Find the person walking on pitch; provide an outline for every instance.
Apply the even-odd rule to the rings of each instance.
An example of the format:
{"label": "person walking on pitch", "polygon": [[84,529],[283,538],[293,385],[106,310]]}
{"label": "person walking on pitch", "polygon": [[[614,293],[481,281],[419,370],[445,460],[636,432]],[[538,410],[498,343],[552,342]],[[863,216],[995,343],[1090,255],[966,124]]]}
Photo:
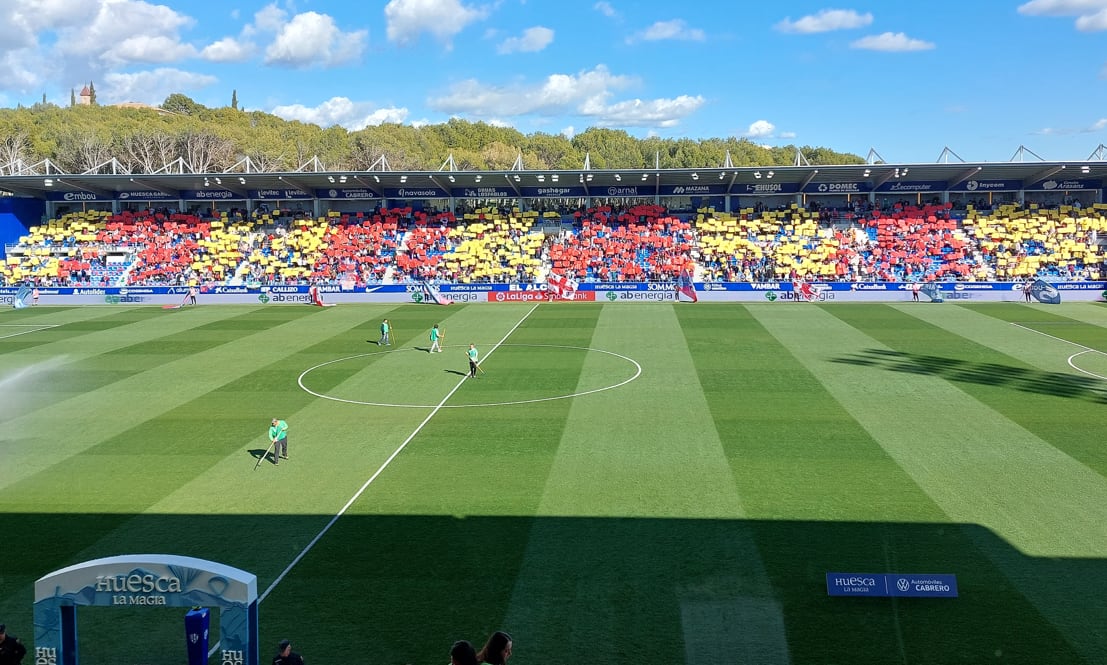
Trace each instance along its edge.
{"label": "person walking on pitch", "polygon": [[288,427],[287,422],[273,417],[271,426],[269,429],[269,436],[273,450],[273,461],[274,465],[279,464],[279,458],[288,459],[287,437]]}
{"label": "person walking on pitch", "polygon": [[440,342],[443,338],[439,327],[436,323],[431,330],[429,338],[431,343],[429,351],[431,353],[437,352],[442,353]]}
{"label": "person walking on pitch", "polygon": [[477,373],[479,368],[478,361],[478,351],[473,344],[470,344],[467,353],[469,364],[469,378],[477,378]]}
{"label": "person walking on pitch", "polygon": [[391,345],[391,341],[390,337],[391,329],[388,319],[384,319],[382,322],[380,327],[381,337],[378,342],[378,346],[383,345]]}

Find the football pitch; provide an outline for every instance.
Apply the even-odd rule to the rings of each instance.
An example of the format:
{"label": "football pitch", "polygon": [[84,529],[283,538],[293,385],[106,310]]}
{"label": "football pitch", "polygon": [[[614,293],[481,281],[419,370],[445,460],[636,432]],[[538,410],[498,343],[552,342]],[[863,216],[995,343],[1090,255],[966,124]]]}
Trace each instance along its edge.
{"label": "football pitch", "polygon": [[[457,638],[478,643],[500,628],[514,636],[514,664],[688,664],[1107,663],[1107,307],[1102,304],[555,304],[484,305],[201,306],[166,312],[158,307],[46,307],[0,311],[0,623],[30,643],[34,580],[66,565],[117,554],[176,554],[216,561],[257,574],[263,664],[286,636],[311,665],[441,664]],[[186,661],[181,608],[81,608],[81,665],[174,664]],[[956,574],[958,598],[840,598],[827,595],[826,572]],[[264,456],[272,417],[289,423],[289,459],[275,466]],[[480,350],[482,375],[466,379],[469,343]],[[428,353],[428,331],[437,322],[444,332],[443,353]],[[394,325],[392,346],[376,345],[384,317]]]}

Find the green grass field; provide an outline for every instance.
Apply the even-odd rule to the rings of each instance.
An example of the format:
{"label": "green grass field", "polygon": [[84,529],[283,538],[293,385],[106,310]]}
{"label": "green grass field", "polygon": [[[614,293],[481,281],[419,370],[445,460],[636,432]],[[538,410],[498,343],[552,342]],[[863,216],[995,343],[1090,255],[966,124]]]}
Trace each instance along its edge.
{"label": "green grass field", "polygon": [[[161,553],[203,557],[250,571],[259,577],[262,663],[280,638],[289,637],[311,665],[441,665],[452,641],[505,629],[515,637],[514,663],[645,664],[1107,663],[1107,448],[1103,437],[1107,384],[1107,307],[1097,304],[1034,305],[708,304],[682,305],[566,304],[479,306],[205,306],[167,312],[155,307],[33,308],[0,314],[0,623],[30,642],[33,580],[65,565],[116,554]],[[81,665],[183,663],[182,609],[81,609]],[[827,572],[956,573],[961,593],[958,599],[827,598]],[[274,415],[290,424],[290,461],[255,468]],[[487,355],[479,380],[464,379],[469,342]],[[436,322],[445,329],[445,354],[427,354],[427,331]],[[393,347],[375,345],[384,316],[395,325]]]}

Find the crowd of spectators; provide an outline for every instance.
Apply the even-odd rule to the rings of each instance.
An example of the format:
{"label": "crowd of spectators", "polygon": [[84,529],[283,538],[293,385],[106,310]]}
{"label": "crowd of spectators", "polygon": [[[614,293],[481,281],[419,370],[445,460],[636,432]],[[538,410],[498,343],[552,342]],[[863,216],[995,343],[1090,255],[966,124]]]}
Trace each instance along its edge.
{"label": "crowd of spectators", "polygon": [[689,215],[676,215],[660,205],[599,206],[545,213],[488,207],[467,209],[459,214],[398,208],[289,218],[225,213],[200,215],[161,210],[73,213],[32,228],[0,268],[2,282],[60,286],[185,285],[227,283],[364,285],[428,280],[467,283],[540,281],[551,271],[579,281],[671,281],[690,260],[696,265],[699,281],[890,281],[1066,279],[1102,279],[1107,273],[1099,240],[1107,229],[1107,205],[1042,207],[1004,204],[987,209],[936,202],[919,205],[904,201],[875,206],[863,200],[844,207],[786,205],[771,209],[759,205],[728,214],[704,207]]}

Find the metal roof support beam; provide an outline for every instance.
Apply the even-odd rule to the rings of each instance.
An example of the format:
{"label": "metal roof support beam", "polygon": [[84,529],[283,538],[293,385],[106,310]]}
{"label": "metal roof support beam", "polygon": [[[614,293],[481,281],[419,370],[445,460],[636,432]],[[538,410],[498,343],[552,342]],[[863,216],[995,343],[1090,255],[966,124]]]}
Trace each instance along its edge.
{"label": "metal roof support beam", "polygon": [[952,179],[946,182],[947,187],[957,184],[966,180],[982,170],[983,167],[975,166],[960,172]]}
{"label": "metal roof support beam", "polygon": [[1046,161],[1042,157],[1024,145],[1020,145],[1015,152],[1009,161],[1013,162],[1017,161],[1022,162],[1026,161],[1026,154],[1029,154],[1041,161]]}
{"label": "metal roof support beam", "polygon": [[874,192],[882,185],[892,178],[895,172],[895,169],[888,169],[873,179],[873,190]]}
{"label": "metal roof support beam", "polygon": [[208,175],[204,177],[204,187],[211,187],[211,180],[215,180],[215,186],[221,189],[231,192],[244,199],[248,198],[248,193],[244,189],[228,184],[223,184],[223,178],[219,175],[212,175],[209,179]]}
{"label": "metal roof support beam", "polygon": [[[282,176],[278,176],[278,180],[282,182],[288,183],[290,187],[297,189],[309,196],[314,197],[315,193],[311,188],[295,179]],[[231,191],[236,191],[232,189]]]}
{"label": "metal roof support beam", "polygon": [[586,152],[582,168],[586,171],[591,170],[590,152]]}
{"label": "metal roof support beam", "polygon": [[178,158],[147,175],[170,174],[178,174],[195,173],[194,168],[186,161],[181,157]]}
{"label": "metal roof support beam", "polygon": [[95,166],[82,172],[81,175],[94,175],[98,174],[102,168],[110,166],[112,175],[128,174],[131,172],[123,166],[114,156],[111,159]]}
{"label": "metal roof support beam", "polygon": [[1096,160],[1101,161],[1107,158],[1107,145],[1100,143],[1097,147],[1089,156],[1086,161],[1091,161]]}
{"label": "metal roof support beam", "polygon": [[[521,190],[517,181],[505,174],[505,178],[509,184],[515,192],[517,197],[521,200],[523,198],[521,192]],[[520,208],[521,206],[521,201],[520,202]],[[521,161],[521,154],[520,159]]]}
{"label": "metal roof support beam", "polygon": [[817,169],[812,169],[802,180],[799,185],[799,191],[802,192],[818,173],[820,171]]}
{"label": "metal roof support beam", "polygon": [[512,171],[522,171],[526,170],[524,165],[523,158],[521,152],[519,152],[510,169]]}
{"label": "metal roof support beam", "polygon": [[964,163],[965,161],[963,158],[946,145],[936,160],[936,163],[950,163],[950,157],[954,158],[958,161]]}
{"label": "metal roof support beam", "polygon": [[105,198],[114,198],[115,192],[111,190],[104,189],[90,184],[80,182],[73,178],[67,179],[55,178],[56,183],[62,184],[71,187],[96,194]]}
{"label": "metal roof support beam", "polygon": [[724,164],[723,162],[722,168],[727,169],[731,169],[735,167],[733,163],[731,154],[728,148],[725,153]]}
{"label": "metal roof support beam", "polygon": [[1035,173],[1024,180],[1024,184],[1030,184],[1042,181],[1066,169],[1065,165],[1055,165],[1047,168]]}
{"label": "metal roof support beam", "polygon": [[870,147],[870,148],[866,157],[865,162],[870,165],[880,164],[887,163],[887,159],[886,161],[881,154],[876,151],[875,147]]}
{"label": "metal roof support beam", "polygon": [[393,171],[387,159],[386,155],[382,153],[366,170],[369,171]]}
{"label": "metal roof support beam", "polygon": [[805,166],[809,167],[812,165],[810,163],[799,147],[796,147],[795,151],[795,155],[794,159],[793,166]]}
{"label": "metal roof support beam", "polygon": [[180,190],[157,185],[150,183],[143,179],[139,178],[131,178],[130,182],[150,190],[157,191],[172,197],[175,198],[180,198]]}
{"label": "metal roof support beam", "polygon": [[223,173],[235,173],[237,168],[242,167],[242,172],[247,174],[261,171],[253,164],[251,157],[247,155],[223,171]]}
{"label": "metal roof support beam", "polygon": [[317,155],[313,155],[309,160],[299,166],[295,171],[300,173],[309,172],[319,173],[327,170],[324,164],[319,159]]}
{"label": "metal roof support beam", "polygon": [[365,188],[373,192],[377,195],[383,197],[383,190],[378,186],[370,185],[363,180],[358,176],[354,175],[352,179],[363,186]]}
{"label": "metal roof support beam", "polygon": [[61,169],[48,158],[41,160],[41,161],[29,164],[20,159],[13,162],[0,168],[0,173],[21,176],[28,175],[32,176],[39,175],[54,175],[65,174],[65,171]]}
{"label": "metal roof support beam", "polygon": [[438,171],[447,171],[452,172],[457,171],[456,165],[453,153],[451,152],[443,163],[439,168]]}

